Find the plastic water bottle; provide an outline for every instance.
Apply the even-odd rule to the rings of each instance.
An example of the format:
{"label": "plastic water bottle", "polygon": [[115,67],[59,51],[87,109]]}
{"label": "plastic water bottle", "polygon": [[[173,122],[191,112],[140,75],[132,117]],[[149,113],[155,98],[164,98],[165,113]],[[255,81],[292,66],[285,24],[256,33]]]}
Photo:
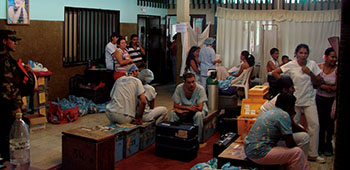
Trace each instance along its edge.
{"label": "plastic water bottle", "polygon": [[22,113],[17,113],[16,115],[16,119],[13,124],[10,131],[10,137],[9,135],[10,141],[9,140],[10,146],[10,169],[13,170],[28,170],[30,167],[30,147],[29,134],[27,126],[23,120],[22,119]]}

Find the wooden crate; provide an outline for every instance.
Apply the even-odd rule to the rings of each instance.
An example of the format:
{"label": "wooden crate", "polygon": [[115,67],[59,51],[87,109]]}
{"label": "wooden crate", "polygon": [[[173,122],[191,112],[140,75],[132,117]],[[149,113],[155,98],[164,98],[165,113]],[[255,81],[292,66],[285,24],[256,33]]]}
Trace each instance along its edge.
{"label": "wooden crate", "polygon": [[75,170],[79,169],[90,170],[114,170],[115,158],[115,142],[116,136],[112,133],[104,132],[104,131],[81,127],[79,128],[63,132],[62,141],[62,163],[63,169],[68,170]]}
{"label": "wooden crate", "polygon": [[24,115],[24,117],[28,118],[29,122],[30,131],[32,132],[36,130],[45,129],[46,129],[47,120],[46,116],[45,116],[38,114],[33,114],[29,115]]}
{"label": "wooden crate", "polygon": [[201,141],[199,142],[204,143],[206,141],[216,132],[217,128],[218,120],[217,116],[218,114],[218,110],[217,110],[209,112],[209,113],[203,121],[203,127]]}
{"label": "wooden crate", "polygon": [[152,122],[144,123],[141,125],[140,126],[140,150],[144,150],[145,149],[151,145],[155,142],[155,138],[156,132],[155,133],[156,126],[155,128],[155,123],[153,120]]}
{"label": "wooden crate", "polygon": [[139,151],[140,139],[140,129],[137,127],[133,127],[135,128],[132,128],[124,130],[125,135],[124,142],[124,148],[123,155],[124,153],[124,158],[126,158],[138,152]]}
{"label": "wooden crate", "polygon": [[[140,148],[140,128],[137,126],[131,125],[130,127],[128,124],[124,125],[121,125],[117,126],[113,124],[105,125],[114,129],[113,131],[117,132],[119,136],[118,138],[123,139],[123,158],[126,158],[138,152]],[[117,151],[118,153],[120,152],[118,151]]]}
{"label": "wooden crate", "polygon": [[114,125],[112,124],[108,124],[110,125],[106,125],[107,129],[108,132],[111,133],[115,134],[116,138],[115,143],[115,162],[117,162],[123,159],[124,142],[125,135],[123,131],[124,130],[119,129]]}

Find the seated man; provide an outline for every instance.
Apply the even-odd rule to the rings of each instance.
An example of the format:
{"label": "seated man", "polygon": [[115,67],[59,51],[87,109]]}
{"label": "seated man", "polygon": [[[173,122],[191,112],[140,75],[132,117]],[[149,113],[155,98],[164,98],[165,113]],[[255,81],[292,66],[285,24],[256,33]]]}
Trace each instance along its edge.
{"label": "seated man", "polygon": [[186,73],[183,75],[184,83],[178,85],[174,93],[173,94],[172,98],[174,102],[174,109],[169,113],[168,120],[172,122],[176,121],[187,122],[192,122],[198,125],[198,139],[200,142],[202,134],[203,121],[206,116],[208,112],[208,109],[206,104],[207,98],[204,88],[196,83],[195,77],[193,73]]}
{"label": "seated man", "polygon": [[[275,164],[286,165],[286,169],[293,169],[304,170],[310,168],[307,159],[307,155],[305,155],[305,151],[307,152],[309,144],[309,136],[304,129],[297,125],[291,118],[295,113],[294,107],[296,99],[294,95],[283,93],[278,96],[276,103],[276,107],[264,113],[261,113],[254,124],[244,142],[244,149],[246,154],[249,159],[256,163],[266,165],[273,165]],[[278,141],[282,138],[285,140],[286,147],[284,146],[277,146]]]}
{"label": "seated man", "polygon": [[162,106],[153,107],[155,106],[155,100],[157,93],[155,90],[155,88],[148,84],[155,78],[152,71],[148,69],[144,69],[139,73],[137,78],[141,80],[144,87],[145,91],[144,95],[146,100],[146,104],[142,119],[144,121],[150,121],[155,120],[156,124],[163,120],[164,116],[166,115],[168,111],[166,107]]}
{"label": "seated man", "polygon": [[[136,78],[139,73],[136,65],[132,64],[127,67],[126,71],[128,75],[120,77],[114,84],[110,94],[111,96],[111,100],[106,106],[106,115],[109,120],[113,123],[124,124],[129,123],[138,124],[142,124],[142,117],[145,107],[146,101],[144,93],[144,88],[141,81]],[[136,110],[137,106],[138,100],[141,100],[140,105],[138,110]]]}

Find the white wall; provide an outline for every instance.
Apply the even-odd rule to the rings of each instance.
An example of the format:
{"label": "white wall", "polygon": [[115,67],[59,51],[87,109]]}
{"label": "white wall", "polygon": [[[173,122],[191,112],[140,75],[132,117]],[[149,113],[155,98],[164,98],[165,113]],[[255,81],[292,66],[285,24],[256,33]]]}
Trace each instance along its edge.
{"label": "white wall", "polygon": [[[120,23],[137,23],[137,15],[139,14],[150,15],[154,15],[161,16],[163,25],[165,22],[164,18],[168,13],[168,9],[157,8],[143,7],[146,8],[146,13],[141,13],[141,7],[137,6],[137,0],[29,0],[30,14],[30,19],[33,20],[63,21],[64,21],[64,7],[72,7],[91,8],[95,9],[120,10]],[[0,19],[6,19],[6,4],[7,0],[0,0]]]}

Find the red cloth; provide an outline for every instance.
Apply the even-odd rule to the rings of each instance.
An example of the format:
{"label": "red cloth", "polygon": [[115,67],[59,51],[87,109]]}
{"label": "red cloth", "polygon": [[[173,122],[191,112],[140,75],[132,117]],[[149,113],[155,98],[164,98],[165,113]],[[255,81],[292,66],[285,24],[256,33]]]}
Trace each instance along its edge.
{"label": "red cloth", "polygon": [[39,77],[51,76],[52,74],[52,72],[50,71],[45,71],[47,72],[41,71],[33,71],[34,74]]}

